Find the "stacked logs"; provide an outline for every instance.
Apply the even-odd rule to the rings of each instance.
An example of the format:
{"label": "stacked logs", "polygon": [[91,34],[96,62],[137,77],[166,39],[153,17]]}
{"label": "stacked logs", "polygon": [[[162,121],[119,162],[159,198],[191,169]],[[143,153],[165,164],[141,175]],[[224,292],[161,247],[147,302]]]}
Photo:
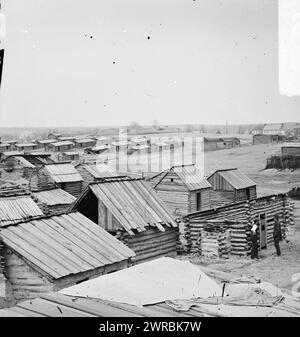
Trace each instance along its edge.
{"label": "stacked logs", "polygon": [[218,222],[214,222],[210,221],[205,224],[199,236],[200,240],[198,248],[201,255],[207,257],[213,258],[217,258],[221,257],[224,258],[228,258],[230,251],[230,243],[229,238],[230,234],[228,229],[222,223]]}
{"label": "stacked logs", "polygon": [[199,249],[199,234],[203,229],[204,224],[208,221],[213,220],[228,222],[229,224],[231,239],[231,254],[242,256],[249,254],[250,250],[250,228],[253,221],[264,219],[267,227],[267,243],[271,244],[273,240],[274,215],[278,213],[282,226],[283,237],[286,229],[292,227],[294,223],[293,212],[293,202],[285,195],[277,195],[258,198],[254,200],[233,204],[216,209],[196,213],[189,215],[184,218],[185,226],[184,230],[186,242],[185,251],[192,253],[198,253]]}
{"label": "stacked logs", "polygon": [[135,252],[136,256],[132,260],[134,264],[144,262],[148,260],[155,259],[164,256],[175,257],[177,253],[179,237],[178,232],[178,228],[173,228],[165,227],[165,232],[161,232],[158,228],[149,228],[145,231],[138,233],[133,236],[122,230],[118,230],[116,237]]}
{"label": "stacked logs", "polygon": [[186,245],[185,250],[191,253],[197,253],[197,245],[195,246],[200,232],[203,228],[204,223],[209,220],[230,221],[238,221],[243,222],[247,220],[247,213],[248,207],[245,211],[245,203],[240,203],[238,204],[230,205],[226,207],[215,210],[211,210],[197,213],[197,216],[188,216],[184,219],[185,225],[184,233],[186,241]]}

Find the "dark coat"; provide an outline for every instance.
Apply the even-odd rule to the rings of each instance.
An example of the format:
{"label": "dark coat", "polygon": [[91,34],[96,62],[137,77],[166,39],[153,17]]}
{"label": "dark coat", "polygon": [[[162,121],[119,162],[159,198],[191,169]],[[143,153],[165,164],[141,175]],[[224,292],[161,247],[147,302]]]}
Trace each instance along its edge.
{"label": "dark coat", "polygon": [[280,222],[275,220],[274,226],[273,229],[273,236],[274,240],[278,240],[278,241],[282,240],[282,237],[281,226]]}
{"label": "dark coat", "polygon": [[251,231],[250,234],[250,239],[252,243],[253,244],[257,244],[258,236],[257,229],[255,232]]}

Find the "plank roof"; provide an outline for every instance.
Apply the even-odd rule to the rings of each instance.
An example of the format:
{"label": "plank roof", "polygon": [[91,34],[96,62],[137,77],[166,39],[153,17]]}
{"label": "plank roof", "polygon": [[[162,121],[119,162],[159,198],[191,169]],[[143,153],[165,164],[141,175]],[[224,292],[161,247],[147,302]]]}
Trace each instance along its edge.
{"label": "plank roof", "polygon": [[[118,177],[89,185],[88,189],[100,200],[101,200],[127,232],[131,235],[134,235],[134,230],[141,232],[146,230],[150,226],[157,227],[160,231],[165,231],[163,225],[170,227],[177,227],[177,223],[155,191],[142,179],[134,179],[126,177]],[[76,210],[76,204],[82,199],[79,198],[74,207]],[[84,193],[81,197],[84,198]]]}
{"label": "plank roof", "polygon": [[230,169],[218,170],[209,176],[208,179],[213,175],[217,173],[221,176],[232,186],[236,189],[242,189],[254,186],[256,186],[256,183],[236,168],[232,168],[234,169]]}
{"label": "plank roof", "polygon": [[194,164],[189,164],[191,165],[182,165],[174,166],[169,169],[159,173],[149,178],[149,180],[156,179],[160,176],[161,176],[161,181],[160,179],[156,185],[157,186],[166,177],[169,172],[175,172],[182,181],[190,191],[193,191],[201,189],[211,188],[211,185],[204,177]]}
{"label": "plank roof", "polygon": [[18,196],[2,197],[0,199],[0,227],[1,227],[18,222],[32,218],[40,217],[44,214],[39,207],[29,195],[16,195]]}
{"label": "plank roof", "polygon": [[124,261],[136,254],[133,251],[103,229],[79,213],[77,212],[63,215],[42,218],[9,226],[0,230],[1,241],[22,258],[28,261],[37,270],[53,279],[58,279],[70,275],[92,270]]}
{"label": "plank roof", "polygon": [[48,164],[44,165],[44,167],[49,173],[52,179],[57,183],[72,182],[76,182],[83,181],[83,180],[81,176],[71,163],[54,163],[52,164]]}
{"label": "plank roof", "polygon": [[37,146],[37,144],[35,143],[18,143],[14,145],[17,147],[30,147]]}
{"label": "plank roof", "polygon": [[59,188],[54,189],[42,191],[41,191],[33,193],[34,198],[36,198],[38,202],[44,203],[45,204],[49,206],[72,204],[75,202],[76,198],[70,194],[63,190]]}
{"label": "plank roof", "polygon": [[51,146],[58,147],[63,146],[74,145],[74,143],[70,141],[58,141],[60,142],[51,143]]}
{"label": "plank roof", "polygon": [[95,178],[98,179],[102,178],[107,177],[119,176],[120,175],[107,165],[105,164],[98,163],[96,164],[84,164],[83,167],[86,170]]}
{"label": "plank roof", "polygon": [[96,140],[89,138],[84,138],[82,139],[75,139],[75,143],[92,143],[96,142]]}

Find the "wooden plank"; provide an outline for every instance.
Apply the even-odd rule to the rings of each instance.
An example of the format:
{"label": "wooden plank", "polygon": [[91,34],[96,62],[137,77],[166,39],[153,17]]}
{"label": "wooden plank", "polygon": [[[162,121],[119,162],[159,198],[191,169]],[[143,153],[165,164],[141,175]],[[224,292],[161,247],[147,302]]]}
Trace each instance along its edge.
{"label": "wooden plank", "polygon": [[6,231],[5,234],[1,232],[2,236],[4,239],[5,244],[22,256],[27,260],[30,261],[46,273],[55,278],[58,278],[65,275],[65,271],[55,265],[53,265],[53,261],[46,255],[38,249],[30,245],[20,238],[18,238],[13,234]]}

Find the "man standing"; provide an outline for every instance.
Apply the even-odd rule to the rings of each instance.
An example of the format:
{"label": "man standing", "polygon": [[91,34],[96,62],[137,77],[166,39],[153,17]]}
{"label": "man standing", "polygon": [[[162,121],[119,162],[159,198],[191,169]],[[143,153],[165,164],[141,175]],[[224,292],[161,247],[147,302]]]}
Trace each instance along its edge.
{"label": "man standing", "polygon": [[250,235],[251,243],[251,259],[258,259],[258,240],[257,225],[255,224],[254,223],[251,229]]}
{"label": "man standing", "polygon": [[279,241],[282,240],[281,224],[280,223],[278,215],[275,215],[274,218],[274,224],[273,233],[274,243],[276,250],[277,255],[280,256],[281,254],[280,246],[279,245]]}

